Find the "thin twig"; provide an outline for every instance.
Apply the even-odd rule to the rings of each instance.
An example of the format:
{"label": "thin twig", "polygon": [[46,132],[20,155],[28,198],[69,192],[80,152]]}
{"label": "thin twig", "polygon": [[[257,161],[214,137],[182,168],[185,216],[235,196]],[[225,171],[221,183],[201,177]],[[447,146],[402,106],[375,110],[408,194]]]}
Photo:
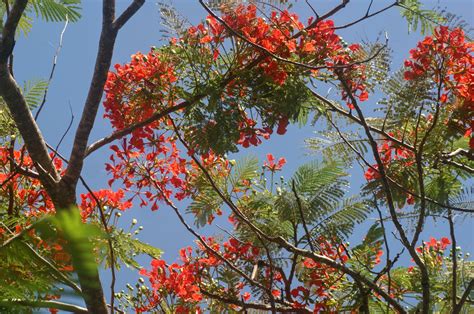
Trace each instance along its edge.
{"label": "thin twig", "polygon": [[296,189],[295,182],[293,179],[292,184],[292,190],[296,199],[298,207],[304,230],[305,230],[306,235],[309,246],[312,252],[316,252],[315,251],[309,231],[305,220],[302,206],[301,201]]}
{"label": "thin twig", "polygon": [[47,96],[49,89],[51,83],[54,76],[55,71],[57,63],[57,60],[62,47],[63,41],[63,37],[68,25],[69,21],[66,15],[66,20],[63,28],[60,34],[59,41],[56,51],[53,57],[52,67],[49,76],[47,85],[43,95],[42,101],[35,115],[34,119],[37,120],[46,102]]}

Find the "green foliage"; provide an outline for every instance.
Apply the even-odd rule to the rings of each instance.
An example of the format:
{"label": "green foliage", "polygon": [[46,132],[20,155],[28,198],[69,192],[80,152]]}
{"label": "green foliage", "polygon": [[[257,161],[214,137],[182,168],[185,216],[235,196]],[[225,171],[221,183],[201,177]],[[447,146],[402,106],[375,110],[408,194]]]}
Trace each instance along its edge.
{"label": "green foliage", "polygon": [[233,190],[236,188],[240,189],[245,188],[245,184],[246,180],[252,180],[258,177],[259,173],[259,163],[258,159],[254,156],[248,156],[244,157],[236,162],[235,166],[232,167],[232,171],[228,179],[230,185],[230,189]]}
{"label": "green foliage", "polygon": [[0,273],[0,295],[4,298],[35,298],[37,294],[43,294],[51,292],[53,288],[57,285],[57,279],[51,275],[51,269],[44,265],[33,252],[31,247],[23,240],[17,240],[4,247],[0,248],[0,269],[3,269]]}
{"label": "green foliage", "polygon": [[408,32],[416,31],[420,28],[421,33],[425,34],[429,32],[433,29],[434,25],[440,23],[444,22],[444,18],[439,14],[432,10],[422,9],[421,1],[417,0],[404,0],[399,2],[402,9],[401,14],[406,20],[408,24]]}
{"label": "green foliage", "polygon": [[[34,80],[25,82],[22,91],[28,106],[32,110],[39,106],[43,98],[45,92],[48,86],[48,82],[44,80]],[[7,106],[3,99],[0,96],[0,125],[2,126],[0,129],[0,143],[2,143],[18,136],[18,131],[14,123]]]}
{"label": "green foliage", "polygon": [[[7,230],[7,237],[2,238],[6,241],[0,244],[0,283],[0,312],[11,313],[30,313],[30,311],[19,303],[12,302],[10,303],[4,300],[27,300],[30,302],[40,301],[48,295],[67,294],[71,297],[78,297],[77,291],[64,290],[68,286],[75,285],[71,273],[61,271],[53,260],[52,251],[40,243],[47,243],[47,239],[38,237],[37,233],[22,232],[18,234],[14,234],[8,226],[24,225],[25,221],[25,217],[11,217],[0,222],[0,226],[3,230]],[[42,228],[41,224],[43,224],[49,219],[45,218],[32,224],[29,228],[33,229],[37,227]]]}
{"label": "green foliage", "polygon": [[451,197],[450,202],[453,206],[458,206],[456,207],[464,208],[470,210],[474,210],[474,187],[472,186],[469,188],[467,187],[461,190],[459,194]]}
{"label": "green foliage", "polygon": [[[341,163],[331,161],[320,164],[314,163],[301,166],[296,172],[291,180],[295,183],[295,190],[282,195],[294,198],[297,193],[306,222],[311,225],[313,229],[312,233],[316,236],[324,234],[329,237],[331,235],[340,238],[346,238],[356,224],[361,222],[366,218],[368,210],[357,198],[352,197],[345,199],[344,196],[348,187],[348,183],[345,177],[347,176],[342,167]],[[287,217],[296,215],[299,218],[294,223],[303,223],[300,219],[301,214],[297,212],[289,214],[288,210],[299,210],[299,207],[294,208],[282,207],[282,214]],[[295,200],[289,202],[295,202]]]}
{"label": "green foliage", "polygon": [[360,49],[354,52],[354,59],[358,61],[363,61],[365,68],[364,72],[367,77],[365,83],[369,91],[374,91],[375,87],[376,87],[383,83],[389,75],[391,59],[391,51],[381,43],[375,42],[377,43],[363,43]]}
{"label": "green foliage", "polygon": [[32,0],[29,5],[30,5],[36,15],[41,18],[48,22],[58,22],[67,20],[73,22],[78,21],[81,16],[80,11],[80,6],[81,0]]}
{"label": "green foliage", "polygon": [[[378,102],[381,106],[381,110],[383,114],[383,119],[382,123],[386,129],[398,128],[400,131],[400,126],[406,127],[407,123],[415,118],[421,106],[430,106],[426,99],[431,99],[431,95],[430,91],[433,87],[433,83],[424,79],[421,79],[408,81],[404,79],[404,67],[394,73],[386,79],[381,87],[385,97]],[[408,136],[407,140],[412,140]]]}
{"label": "green foliage", "polygon": [[[32,0],[28,2],[25,12],[21,17],[18,26],[17,33],[22,33],[26,36],[31,31],[33,24],[33,14],[47,22],[62,22],[66,21],[73,22],[77,22],[81,16],[81,0]],[[0,2],[0,32],[2,31],[4,23],[3,18],[6,14],[6,3],[8,3],[10,9],[12,6],[14,1],[10,0]]]}
{"label": "green foliage", "polygon": [[161,23],[165,28],[164,30],[160,30],[164,35],[166,37],[172,37],[176,35],[183,34],[186,30],[187,21],[176,10],[172,4],[162,1],[158,1],[158,3],[161,19]]}
{"label": "green foliage", "polygon": [[9,111],[4,100],[0,96],[0,126],[1,124],[0,131],[0,143],[4,143],[5,141],[9,141],[9,136],[14,135],[17,133],[17,129],[13,121]]}
{"label": "green foliage", "polygon": [[65,249],[72,255],[73,266],[75,271],[86,276],[94,275],[97,265],[93,243],[98,243],[97,240],[104,237],[103,232],[95,225],[83,223],[77,208],[73,208],[66,210],[62,210],[53,217],[49,217],[43,220],[36,228],[40,233],[42,238],[47,239],[53,238],[58,239],[63,238],[66,242]]}
{"label": "green foliage", "polygon": [[[211,95],[198,106],[190,107],[187,111],[186,116],[187,120],[184,126],[188,129],[187,138],[198,151],[204,152],[210,149],[217,153],[222,154],[229,152],[236,152],[238,148],[237,143],[240,137],[239,124],[244,123],[241,112],[245,111],[248,116],[259,121],[263,127],[274,128],[278,123],[278,117],[268,113],[278,112],[287,117],[293,122],[299,122],[301,126],[306,123],[310,112],[318,103],[311,97],[305,81],[296,76],[288,78],[283,87],[275,84],[258,71],[250,71],[243,73],[241,79],[250,89],[243,95],[239,95],[237,91],[235,95],[221,94],[220,80],[216,80],[211,77],[205,82],[208,88],[204,91]],[[202,92],[198,83],[196,93]]]}
{"label": "green foliage", "polygon": [[25,82],[23,89],[23,94],[29,108],[32,110],[36,109],[40,105],[49,84],[48,81],[42,80],[37,80],[33,81],[29,81]]}
{"label": "green foliage", "polygon": [[[255,182],[255,172],[250,172],[252,182],[251,193],[239,199],[238,205],[248,218],[253,222],[263,231],[274,236],[282,236],[288,239],[293,237],[303,223],[301,216],[303,213],[304,221],[308,226],[313,237],[323,236],[328,237],[347,238],[356,224],[363,222],[369,213],[368,207],[356,197],[344,198],[348,184],[346,179],[347,175],[343,169],[341,163],[330,161],[320,163],[313,162],[299,167],[291,179],[287,183],[282,179],[277,185],[276,194],[272,193],[273,187],[266,187],[266,181]],[[241,238],[255,242],[250,231],[240,228],[239,233]]]}
{"label": "green foliage", "polygon": [[[311,153],[317,155],[322,154],[325,158],[330,160],[335,159],[340,160],[345,166],[350,167],[358,157],[354,151],[346,142],[342,140],[338,132],[329,130],[327,131],[319,131],[315,133],[319,136],[306,139],[305,142]],[[369,144],[367,140],[360,137],[358,133],[354,132],[343,132],[342,134],[350,145],[362,155],[366,155],[369,150]]]}
{"label": "green foliage", "polygon": [[358,261],[354,266],[363,271],[367,272],[362,265],[369,265],[373,263],[374,257],[376,253],[376,249],[380,247],[384,242],[383,238],[383,234],[384,230],[379,223],[374,223],[369,229],[365,237],[361,243],[353,248],[352,249],[352,253],[355,257],[354,261]]}
{"label": "green foliage", "polygon": [[[114,252],[115,262],[114,266],[119,270],[122,264],[129,268],[132,267],[139,270],[141,268],[140,264],[136,261],[136,255],[145,254],[154,259],[158,259],[162,256],[163,251],[148,244],[144,243],[133,237],[132,233],[127,233],[121,229],[116,229],[110,234],[110,238],[112,241],[112,245]],[[106,248],[103,259],[106,267],[110,267],[110,254],[108,246],[104,243],[103,247]]]}

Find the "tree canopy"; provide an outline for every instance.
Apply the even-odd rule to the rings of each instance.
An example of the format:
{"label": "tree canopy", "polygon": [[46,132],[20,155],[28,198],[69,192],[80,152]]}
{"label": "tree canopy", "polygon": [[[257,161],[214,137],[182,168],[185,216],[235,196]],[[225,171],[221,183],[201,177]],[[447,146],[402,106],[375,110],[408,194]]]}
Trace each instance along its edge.
{"label": "tree canopy", "polygon": [[[113,0],[103,0],[102,24],[95,66],[78,126],[73,131],[71,153],[65,156],[43,138],[37,119],[47,102],[48,87],[55,73],[56,54],[48,80],[29,81],[20,88],[14,74],[15,39],[27,35],[36,19],[67,24],[81,19],[80,0],[4,0],[0,6],[0,311],[25,314],[37,309],[86,313],[232,313],[237,312],[346,313],[468,313],[473,309],[474,266],[467,252],[462,252],[456,236],[459,219],[472,219],[472,175],[474,171],[474,56],[469,24],[447,11],[428,8],[419,0],[398,0],[381,4],[367,0],[365,14],[342,26],[334,21],[339,13],[355,4],[344,0],[322,13],[316,0],[304,2],[311,15],[306,21],[293,10],[293,1],[198,1],[207,13],[199,24],[191,25],[170,4],[158,4],[167,30],[166,44],[133,54],[128,63],[111,65],[118,33],[144,4],[145,0],[134,0],[119,14]],[[195,236],[195,241],[179,251],[179,261],[162,259],[162,249],[140,241],[141,228],[134,219],[127,230],[120,222],[122,212],[142,209],[175,211],[183,231]],[[407,53],[402,67],[394,70],[388,36],[376,42],[346,42],[339,34],[342,29],[350,29],[390,10],[398,10],[409,31],[420,31],[425,37]],[[319,134],[306,140],[308,148],[319,157],[316,161],[298,165],[289,179],[279,175],[288,162],[284,157],[267,153],[265,161],[251,156],[235,160],[228,155],[258,146],[271,137],[280,136],[283,144],[289,124],[319,126]],[[83,173],[85,159],[108,146],[104,168],[110,178],[99,191],[92,189]],[[113,131],[94,141],[90,137],[101,105]],[[119,288],[114,285],[123,266],[136,269],[137,282]],[[426,226],[431,219],[443,220],[444,237],[423,239]],[[355,194],[349,188],[353,166],[362,169],[364,183]],[[355,228],[367,228],[364,238],[352,243]],[[100,271],[111,271],[111,285],[101,283]],[[214,225],[217,216],[228,217],[228,229]],[[136,257],[148,255],[152,263],[142,266]],[[160,241],[173,241],[156,231]],[[203,236],[210,226],[216,235]],[[329,87],[336,92],[323,94]]]}

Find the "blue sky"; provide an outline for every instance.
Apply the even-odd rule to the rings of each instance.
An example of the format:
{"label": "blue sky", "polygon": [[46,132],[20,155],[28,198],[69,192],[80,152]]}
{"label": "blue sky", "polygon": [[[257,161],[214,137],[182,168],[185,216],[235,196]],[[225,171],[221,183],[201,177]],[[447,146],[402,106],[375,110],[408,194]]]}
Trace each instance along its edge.
{"label": "blue sky", "polygon": [[[101,0],[83,0],[83,18],[77,23],[69,24],[64,36],[63,47],[58,59],[57,69],[50,88],[46,106],[39,119],[39,123],[47,142],[55,146],[71,119],[69,103],[75,116],[74,127],[79,120],[92,74],[101,24]],[[20,38],[15,49],[15,76],[20,83],[27,80],[48,77],[53,57],[63,25],[35,21],[32,32],[25,38]],[[193,239],[179,223],[173,212],[163,205],[157,212],[152,212],[148,209],[137,207],[126,213],[122,219],[126,226],[132,217],[138,219],[140,225],[144,226],[141,239],[163,249],[165,253],[164,257],[171,260],[175,258],[179,248],[192,244]],[[390,37],[389,45],[394,50],[393,69],[397,68],[408,54],[408,50],[413,47],[420,38],[418,34],[408,34],[406,25],[400,16],[398,10],[394,8],[388,12],[359,24],[352,28],[339,32],[347,42],[374,41],[385,31]],[[155,0],[147,0],[144,6],[121,31],[118,37],[112,64],[127,62],[132,54],[138,51],[147,52],[151,46],[161,46],[162,38],[159,10]],[[317,127],[308,126],[301,128],[290,126],[286,136],[275,136],[257,148],[247,149],[236,155],[255,154],[263,159],[266,153],[272,153],[277,157],[284,156],[289,162],[283,174],[288,177],[302,163],[318,157],[309,156],[304,144],[304,139],[311,137]],[[86,159],[84,176],[93,189],[106,188],[107,176],[104,166],[110,152],[106,147]],[[473,16],[473,2],[468,0],[454,0],[439,3],[435,1],[425,1],[427,7],[440,6],[449,6],[449,10],[472,22]],[[194,23],[205,17],[205,12],[196,0],[174,0],[177,10]],[[364,14],[368,1],[355,1],[335,17],[336,24],[343,24]],[[457,234],[460,244],[467,251],[474,252],[472,226],[466,220]],[[102,108],[91,136],[91,142],[112,132],[109,123],[102,118]],[[443,236],[449,234],[443,223],[430,223],[424,235],[426,240],[428,235]],[[125,271],[119,275],[117,289],[123,289],[126,282],[134,283],[138,277],[136,271]],[[363,178],[359,169],[352,169],[351,183],[355,193]],[[336,1],[311,1],[317,10],[323,12],[334,6]],[[298,2],[293,10],[302,16],[307,16],[311,13],[302,0]],[[59,150],[68,157],[73,132],[69,134]],[[354,239],[359,239],[365,234],[366,226],[364,225],[357,229]],[[118,13],[131,1],[117,0]],[[108,287],[109,274],[103,273],[104,287]],[[375,9],[391,1],[375,1]],[[376,99],[367,101],[364,106],[375,104]]]}

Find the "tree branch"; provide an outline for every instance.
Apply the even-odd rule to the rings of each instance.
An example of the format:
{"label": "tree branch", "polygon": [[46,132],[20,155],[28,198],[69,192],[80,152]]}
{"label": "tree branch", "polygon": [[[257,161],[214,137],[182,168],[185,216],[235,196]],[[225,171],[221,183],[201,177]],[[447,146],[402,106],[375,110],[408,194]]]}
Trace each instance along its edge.
{"label": "tree branch", "polygon": [[310,233],[307,226],[306,221],[304,217],[304,214],[300,198],[297,192],[294,179],[293,181],[292,179],[292,190],[297,202],[297,205],[302,222],[306,235],[307,240],[310,248],[312,252],[316,252],[315,251],[310,234]]}
{"label": "tree branch", "polygon": [[12,76],[8,66],[8,59],[12,52],[14,45],[14,37],[18,23],[26,7],[27,0],[17,0],[12,7],[6,23],[4,27],[0,44],[0,95],[6,103],[13,119],[23,139],[31,157],[46,173],[40,173],[42,182],[51,193],[55,181],[59,180],[59,176],[55,169],[49,156],[45,144],[44,139],[35,121],[23,95],[20,88]]}
{"label": "tree branch", "polygon": [[76,313],[85,313],[85,314],[89,313],[86,308],[75,305],[57,301],[48,300],[36,300],[12,299],[8,299],[6,300],[0,300],[0,306],[7,307],[19,306],[23,306],[31,308],[49,308],[61,310]]}
{"label": "tree branch", "polygon": [[[253,309],[266,311],[270,311],[273,309],[269,306],[261,303],[245,302],[235,299],[233,299],[209,292],[202,287],[199,287],[202,294],[212,299],[214,299],[227,304],[231,304],[242,307],[244,309]],[[304,308],[299,309],[294,307],[276,307],[277,313],[313,313],[311,310]]]}
{"label": "tree branch", "polygon": [[74,142],[70,157],[70,163],[62,180],[68,184],[77,184],[83,165],[86,154],[87,143],[94,123],[102,96],[113,53],[116,38],[118,31],[129,18],[143,5],[144,1],[134,1],[130,7],[125,12],[119,22],[123,24],[115,24],[114,20],[115,12],[115,1],[111,0],[104,0],[103,5],[103,22],[94,72],[85,104],[79,124],[75,135]]}
{"label": "tree branch", "polygon": [[454,308],[452,313],[455,314],[456,314],[460,313],[463,308],[463,306],[469,296],[471,291],[474,287],[474,279],[471,279],[468,286],[464,292],[460,300],[460,301],[455,308]]}
{"label": "tree branch", "polygon": [[[309,89],[313,96],[324,103],[330,107],[330,110],[334,111],[348,118],[363,127],[363,122],[357,117],[353,115],[349,112],[332,103],[332,102],[310,89]],[[400,146],[405,148],[411,151],[415,151],[414,147],[408,144],[402,140],[400,140],[380,129],[372,126],[366,123],[370,131],[377,133],[381,135],[385,138],[395,143]],[[456,211],[471,213],[474,212],[474,210],[452,206],[448,204],[444,204],[437,201],[428,197],[425,197],[426,200],[431,203],[439,206],[446,209],[450,209]],[[403,191],[417,198],[421,198],[422,196],[406,188],[392,178],[388,176],[386,176],[389,181],[394,184]],[[363,158],[361,158],[368,167],[378,172],[377,168],[374,167]],[[353,151],[357,153],[359,157],[363,157],[354,147]],[[349,143],[345,140],[346,144]]]}
{"label": "tree branch", "polygon": [[114,29],[118,30],[122,28],[135,13],[142,7],[145,2],[145,0],[134,0],[127,8],[116,20],[113,24]]}
{"label": "tree branch", "polygon": [[421,282],[423,294],[423,308],[422,312],[427,314],[429,309],[430,296],[429,275],[424,263],[418,255],[414,247],[410,242],[398,218],[393,199],[392,193],[385,169],[385,167],[378,152],[377,144],[372,135],[369,127],[365,119],[365,117],[342,74],[339,70],[337,74],[344,89],[356,111],[361,124],[369,141],[373,155],[376,161],[379,174],[381,175],[382,184],[390,214],[394,225],[401,238],[402,243],[407,249],[420,270],[421,274]]}
{"label": "tree branch", "polygon": [[[218,196],[223,200],[225,204],[229,206],[233,213],[246,224],[248,225],[253,232],[265,239],[274,243],[278,244],[289,252],[313,259],[314,261],[325,264],[338,270],[350,276],[355,280],[363,283],[376,292],[398,311],[401,313],[406,313],[405,309],[394,299],[388,295],[385,291],[363,275],[323,255],[317,254],[308,250],[301,249],[293,245],[280,236],[274,237],[268,235],[262,231],[246,217],[238,207],[231,200],[227,198],[216,184],[204,166],[199,161],[194,154],[190,154],[190,156],[202,171],[213,189],[217,192]],[[187,144],[178,132],[176,132],[179,140],[189,152],[190,150]]]}
{"label": "tree branch", "polygon": [[16,0],[11,9],[7,17],[7,20],[3,28],[2,36],[0,39],[0,63],[6,63],[13,50],[15,43],[15,35],[18,24],[29,0]]}

